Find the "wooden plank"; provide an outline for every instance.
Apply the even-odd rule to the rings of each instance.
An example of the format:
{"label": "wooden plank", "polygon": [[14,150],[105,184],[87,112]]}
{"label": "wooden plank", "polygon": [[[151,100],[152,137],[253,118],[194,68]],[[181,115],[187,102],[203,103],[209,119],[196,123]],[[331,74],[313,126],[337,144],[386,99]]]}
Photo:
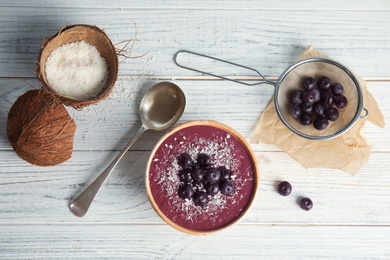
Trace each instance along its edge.
{"label": "wooden plank", "polygon": [[[128,152],[97,197],[86,216],[80,219],[69,213],[68,206],[71,198],[78,194],[92,179],[106,167],[117,153],[111,152],[74,152],[72,159],[59,166],[49,167],[40,167],[32,166],[16,157],[12,151],[0,151],[0,217],[2,225],[25,224],[63,224],[116,223],[136,224],[141,223],[162,224],[163,222],[153,210],[147,198],[145,184],[145,171],[150,152]],[[390,177],[388,170],[390,166],[390,152],[377,152],[372,154],[370,159],[357,175],[353,177],[341,171],[328,169],[304,169],[283,152],[255,152],[260,166],[260,183],[257,196],[251,208],[240,222],[244,224],[329,225],[390,225],[389,207],[390,203],[389,189]],[[275,189],[278,182],[287,179],[293,186],[293,193],[287,197],[280,196]],[[308,196],[314,201],[314,207],[310,212],[302,211],[296,202],[300,196]]]}
{"label": "wooden plank", "polygon": [[[138,114],[138,107],[144,93],[152,85],[157,82],[146,77],[119,77],[113,92],[108,99],[94,105],[87,107],[80,111],[69,108],[69,112],[76,122],[77,128],[74,144],[75,150],[119,150],[133,137],[141,124]],[[215,120],[233,127],[249,140],[252,135],[261,113],[266,106],[273,94],[273,87],[264,85],[251,87],[225,81],[204,81],[178,80],[174,82],[182,88],[187,98],[187,104],[186,109],[179,123],[194,120]],[[0,132],[0,149],[12,149],[6,137],[6,127],[7,113],[12,105],[19,96],[31,88],[29,85],[19,79],[0,79],[0,128],[5,130]],[[373,151],[389,151],[389,144],[383,140],[390,140],[389,128],[380,128],[368,122],[362,132],[362,133],[372,145]],[[385,117],[386,122],[390,122],[390,105],[386,98],[390,95],[390,89],[387,82],[373,82],[369,81],[367,86],[376,99]],[[144,134],[139,141],[134,144],[132,150],[150,150],[164,133],[149,131]],[[262,144],[252,146],[259,151],[281,151],[276,147]],[[28,82],[37,88],[41,87],[37,80],[28,79]]]}
{"label": "wooden plank", "polygon": [[350,0],[343,1],[331,0],[325,3],[321,1],[312,1],[308,2],[304,0],[298,0],[293,2],[280,0],[276,1],[235,1],[228,0],[208,2],[196,1],[161,1],[155,0],[151,1],[121,0],[98,1],[84,0],[75,2],[71,2],[63,0],[53,2],[48,0],[38,1],[33,2],[26,0],[19,1],[3,0],[0,6],[6,7],[10,6],[15,7],[35,7],[46,8],[50,7],[57,8],[91,8],[95,9],[112,8],[124,9],[128,8],[133,9],[158,9],[162,10],[167,9],[198,9],[202,10],[207,9],[228,9],[251,10],[255,9],[260,10],[305,10],[309,11],[328,10],[336,10],[334,11],[345,10],[349,11],[352,10],[389,10],[389,4],[383,0],[379,0],[367,2],[365,1],[358,2]]}
{"label": "wooden plank", "polygon": [[166,226],[156,225],[64,225],[8,226],[0,225],[0,255],[5,259],[103,259],[266,259],[390,259],[390,250],[388,246],[390,242],[390,227],[383,227],[305,226],[273,226],[239,225],[219,233],[207,236],[191,236],[179,233]]}
{"label": "wooden plank", "polygon": [[[36,60],[42,39],[54,34],[67,24],[85,23],[96,25],[104,29],[114,43],[129,39],[134,36],[133,20],[138,24],[138,41],[131,54],[135,56],[148,54],[142,58],[125,60],[120,67],[120,75],[152,75],[156,77],[169,77],[192,76],[197,74],[178,68],[172,61],[173,56],[180,48],[207,54],[255,68],[268,77],[275,77],[279,75],[300,56],[308,45],[312,45],[348,66],[363,77],[390,78],[390,60],[387,56],[390,47],[389,11],[376,10],[372,11],[340,11],[336,13],[329,10],[310,11],[270,10],[181,10],[169,9],[162,11],[158,9],[80,9],[28,7],[24,8],[2,7],[0,11],[0,52],[2,56],[0,77],[25,76],[34,76]],[[229,67],[221,67],[221,71],[226,75],[248,75]],[[203,69],[211,70],[216,66],[207,63]]]}
{"label": "wooden plank", "polygon": [[[372,155],[367,163],[355,177],[333,169],[305,169],[274,145],[256,144],[252,145],[260,165],[261,175],[257,196],[251,208],[237,225],[217,234],[199,237],[182,234],[165,224],[153,210],[147,198],[145,184],[145,167],[152,148],[164,133],[146,132],[126,155],[99,194],[87,215],[82,219],[74,217],[68,210],[69,201],[88,184],[96,174],[100,173],[139,128],[138,105],[147,88],[161,80],[172,80],[183,89],[187,97],[187,109],[179,123],[199,119],[217,120],[235,128],[248,140],[260,115],[273,93],[272,86],[249,87],[210,78],[176,67],[172,60],[174,53],[182,48],[208,54],[255,68],[274,81],[285,68],[296,60],[307,45],[312,44],[368,80],[368,87],[375,97],[387,121],[389,121],[390,44],[390,5],[386,0],[366,1],[259,1],[242,1],[220,0],[205,4],[198,1],[157,0],[147,1],[93,1],[89,0],[73,1],[15,1],[5,0],[0,3],[0,231],[0,259],[286,259],[390,259],[389,175],[390,153],[389,147],[390,127],[382,129],[368,122],[361,132],[372,145]],[[70,160],[56,167],[38,167],[27,164],[14,154],[6,136],[6,123],[8,110],[19,95],[32,88],[22,81],[26,79],[36,87],[40,87],[35,77],[35,64],[42,39],[55,33],[66,24],[84,23],[97,25],[106,31],[114,43],[131,38],[134,34],[133,21],[137,22],[138,36],[132,55],[148,54],[140,59],[129,59],[120,64],[119,78],[114,91],[107,100],[79,111],[67,108],[79,127],[75,137],[75,150]],[[239,79],[258,80],[252,73],[235,68],[193,59],[191,63],[203,69]],[[278,196],[275,186],[281,179],[293,183],[293,193],[287,197]],[[297,204],[299,196],[309,196],[314,202],[314,208],[308,212],[301,210]]]}

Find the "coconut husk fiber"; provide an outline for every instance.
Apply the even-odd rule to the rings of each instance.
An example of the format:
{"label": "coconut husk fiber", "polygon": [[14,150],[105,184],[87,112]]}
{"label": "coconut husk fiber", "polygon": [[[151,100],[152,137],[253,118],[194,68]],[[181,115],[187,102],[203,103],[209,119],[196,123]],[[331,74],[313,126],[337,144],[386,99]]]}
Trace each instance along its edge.
{"label": "coconut husk fiber", "polygon": [[40,166],[51,166],[59,164],[71,158],[73,147],[73,139],[76,128],[76,124],[60,101],[51,93],[44,90],[30,90],[18,98],[12,106],[8,114],[7,129],[7,135],[10,142],[16,153],[24,160],[32,164]]}
{"label": "coconut husk fiber", "polygon": [[[43,40],[41,49],[40,50],[37,61],[37,76],[44,88],[53,93],[66,105],[69,105],[78,108],[86,106],[100,101],[106,98],[111,92],[117,79],[118,69],[118,59],[115,47],[107,36],[104,31],[95,26],[81,24],[77,24],[65,27],[56,34],[49,38]],[[45,72],[45,68],[46,60],[54,50],[65,44],[82,41],[83,41],[93,46],[95,46],[108,65],[109,75],[105,86],[101,92],[96,96],[87,100],[80,100],[70,97],[61,95],[55,92],[48,82]]]}
{"label": "coconut husk fiber", "polygon": [[[273,102],[269,102],[262,114],[257,124],[253,135],[251,139],[251,143],[255,143],[262,142],[278,146],[301,165],[306,168],[326,168],[339,169],[353,175],[357,173],[365,164],[368,160],[371,152],[371,147],[367,140],[360,133],[367,120],[380,127],[384,127],[385,123],[384,118],[372,94],[367,90],[366,83],[363,79],[356,75],[363,93],[363,107],[368,110],[368,116],[365,118],[359,118],[350,130],[338,137],[328,140],[310,140],[299,136],[289,130],[278,117]],[[329,57],[318,51],[311,46],[309,46],[301,58],[321,57],[325,58]],[[319,74],[326,75],[326,72],[322,71]]]}

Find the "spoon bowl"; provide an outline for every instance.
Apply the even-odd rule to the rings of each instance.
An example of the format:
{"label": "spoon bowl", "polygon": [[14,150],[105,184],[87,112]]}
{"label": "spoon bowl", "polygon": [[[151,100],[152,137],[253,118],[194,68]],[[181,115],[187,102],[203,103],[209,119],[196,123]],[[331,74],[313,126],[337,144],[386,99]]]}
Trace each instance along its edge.
{"label": "spoon bowl", "polygon": [[165,130],[174,125],[181,116],[184,111],[186,102],[185,96],[181,89],[176,85],[170,82],[161,82],[152,86],[145,94],[141,102],[139,110],[142,125],[136,134],[121,151],[118,155],[104,171],[83,191],[69,205],[70,210],[75,216],[82,217],[86,214],[92,202],[103,185],[116,166],[129,149],[140,136],[144,132],[149,129],[157,131]]}
{"label": "spoon bowl", "polygon": [[160,82],[151,87],[145,95],[141,102],[139,111],[142,123],[145,128],[154,130],[159,131],[164,130],[170,127],[175,124],[182,114],[184,110],[185,106],[185,97],[183,91],[174,84],[170,82]]}

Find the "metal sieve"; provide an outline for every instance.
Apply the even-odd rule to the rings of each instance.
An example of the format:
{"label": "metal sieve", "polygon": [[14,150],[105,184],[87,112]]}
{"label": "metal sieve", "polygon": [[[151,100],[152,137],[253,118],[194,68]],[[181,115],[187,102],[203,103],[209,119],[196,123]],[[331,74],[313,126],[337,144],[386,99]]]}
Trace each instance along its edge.
{"label": "metal sieve", "polygon": [[[274,86],[274,105],[278,116],[285,126],[294,133],[302,137],[312,140],[324,140],[337,137],[349,130],[359,118],[364,118],[368,116],[368,110],[363,107],[363,95],[360,84],[352,72],[338,62],[328,59],[318,57],[303,59],[287,68],[279,77],[276,81],[272,81],[265,78],[258,70],[228,61],[205,55],[189,51],[181,50],[174,55],[174,61],[177,66],[190,70],[212,76],[242,84],[249,86],[264,84],[268,84]],[[339,118],[335,122],[330,122],[328,127],[323,130],[317,130],[312,126],[302,126],[298,120],[292,117],[289,111],[289,93],[293,90],[299,89],[305,77],[312,77],[317,78],[324,75],[335,81],[341,83],[344,87],[344,95],[348,99],[348,103],[347,107],[341,110]],[[207,72],[180,64],[178,58],[180,54],[188,54],[239,67],[244,69],[253,71],[263,79],[261,81],[250,83],[235,79],[230,78]],[[364,111],[362,116],[362,110]]]}

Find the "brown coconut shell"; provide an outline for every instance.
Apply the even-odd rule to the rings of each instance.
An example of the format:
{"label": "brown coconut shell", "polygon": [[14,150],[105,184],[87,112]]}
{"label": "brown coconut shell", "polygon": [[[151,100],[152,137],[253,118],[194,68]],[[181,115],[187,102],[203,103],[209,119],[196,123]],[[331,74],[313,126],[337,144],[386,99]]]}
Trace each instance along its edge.
{"label": "brown coconut shell", "polygon": [[[100,101],[106,98],[111,92],[117,79],[118,69],[118,59],[115,47],[107,36],[104,31],[95,26],[81,24],[78,24],[65,27],[56,34],[49,38],[43,40],[41,49],[38,56],[37,65],[37,76],[43,86],[49,91],[55,94],[65,105],[69,105],[78,108],[86,106]],[[45,68],[46,61],[47,59],[53,51],[62,45],[79,41],[83,41],[91,45],[95,46],[108,65],[109,73],[108,79],[104,88],[96,97],[86,100],[79,100],[71,97],[60,95],[54,91],[48,82],[46,77]]]}
{"label": "brown coconut shell", "polygon": [[42,166],[51,166],[59,164],[71,158],[73,147],[73,139],[76,128],[76,124],[60,101],[51,93],[44,90],[30,90],[18,98],[9,111],[7,125],[7,135],[10,142],[16,153],[24,160],[32,164]]}

